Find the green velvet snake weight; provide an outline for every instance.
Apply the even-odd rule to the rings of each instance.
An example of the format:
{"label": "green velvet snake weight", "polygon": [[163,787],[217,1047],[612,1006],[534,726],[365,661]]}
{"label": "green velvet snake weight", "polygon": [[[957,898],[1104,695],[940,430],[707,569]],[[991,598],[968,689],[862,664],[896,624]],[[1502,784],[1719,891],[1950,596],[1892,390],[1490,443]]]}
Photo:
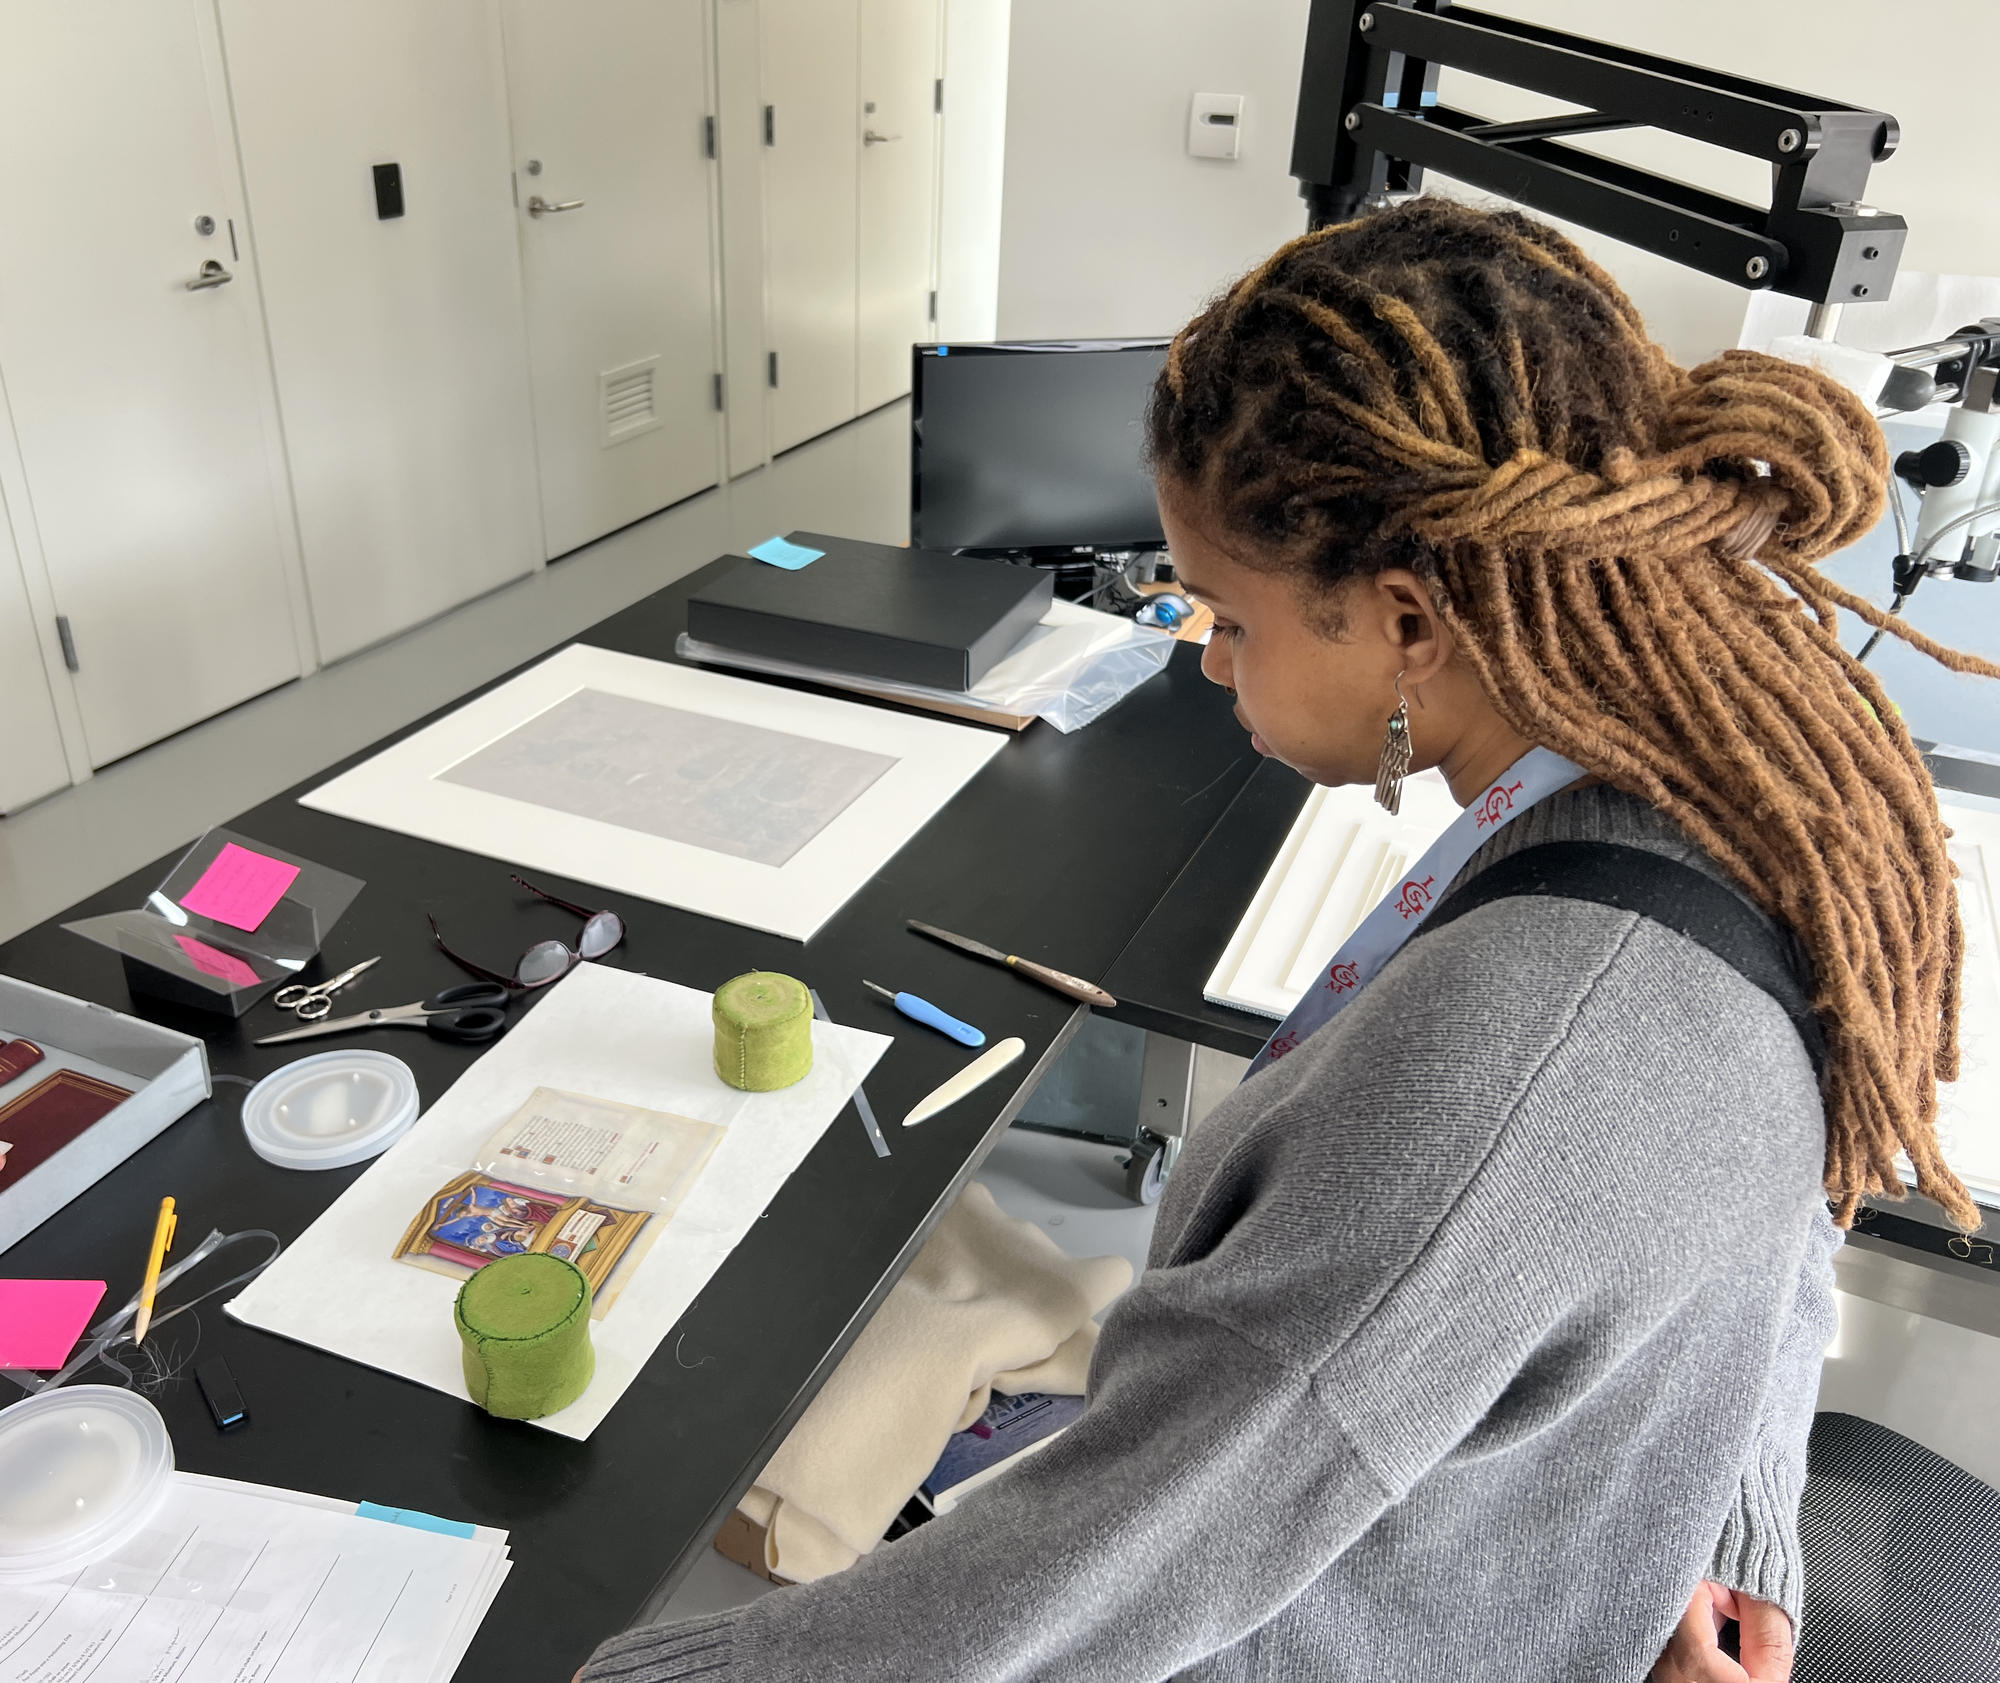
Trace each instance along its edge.
{"label": "green velvet snake weight", "polygon": [[730,980],[717,990],[713,998],[714,1064],[717,1073],[728,1085],[752,1093],[785,1088],[804,1078],[813,1065],[812,1002],[806,986],[791,977],[772,972],[753,971]]}
{"label": "green velvet snake weight", "polygon": [[465,1282],[456,1299],[455,1319],[462,1346],[463,1372],[472,1401],[500,1418],[537,1419],[562,1409],[582,1395],[594,1374],[594,1352],[590,1339],[591,1285],[569,1260],[532,1252],[503,1257],[482,1267]]}

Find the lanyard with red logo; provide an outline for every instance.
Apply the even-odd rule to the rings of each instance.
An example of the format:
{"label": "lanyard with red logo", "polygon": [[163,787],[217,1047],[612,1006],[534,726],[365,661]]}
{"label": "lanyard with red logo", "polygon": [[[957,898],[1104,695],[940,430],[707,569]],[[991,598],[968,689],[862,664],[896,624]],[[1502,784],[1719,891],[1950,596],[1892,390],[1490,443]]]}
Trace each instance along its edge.
{"label": "lanyard with red logo", "polygon": [[1538,802],[1586,776],[1583,769],[1549,749],[1537,747],[1508,769],[1484,796],[1465,809],[1401,882],[1367,915],[1247,1069],[1245,1081],[1294,1049],[1348,1005],[1423,923],[1443,891],[1486,840]]}

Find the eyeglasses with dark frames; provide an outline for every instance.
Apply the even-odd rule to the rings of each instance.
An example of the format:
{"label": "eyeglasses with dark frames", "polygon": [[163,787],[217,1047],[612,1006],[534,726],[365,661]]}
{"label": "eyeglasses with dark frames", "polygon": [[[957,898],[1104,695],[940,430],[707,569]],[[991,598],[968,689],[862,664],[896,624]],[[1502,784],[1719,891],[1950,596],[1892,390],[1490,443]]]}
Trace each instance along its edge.
{"label": "eyeglasses with dark frames", "polygon": [[488,969],[455,952],[444,939],[434,916],[426,914],[435,943],[447,957],[470,973],[518,992],[543,988],[562,978],[582,962],[603,958],[623,942],[626,928],[616,912],[592,911],[548,892],[513,874],[509,880],[543,900],[586,920],[576,948],[552,939],[535,943],[520,957],[511,976]]}

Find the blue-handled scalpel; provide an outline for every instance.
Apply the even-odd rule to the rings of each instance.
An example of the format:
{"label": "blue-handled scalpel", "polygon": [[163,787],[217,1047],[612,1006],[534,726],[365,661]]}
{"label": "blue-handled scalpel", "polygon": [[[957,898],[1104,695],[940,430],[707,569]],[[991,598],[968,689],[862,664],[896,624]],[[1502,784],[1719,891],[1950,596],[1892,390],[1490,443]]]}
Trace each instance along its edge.
{"label": "blue-handled scalpel", "polygon": [[864,980],[864,986],[893,1003],[898,1011],[914,1020],[936,1029],[958,1042],[969,1047],[978,1047],[985,1044],[986,1037],[982,1031],[953,1017],[921,997],[905,992],[896,992]]}

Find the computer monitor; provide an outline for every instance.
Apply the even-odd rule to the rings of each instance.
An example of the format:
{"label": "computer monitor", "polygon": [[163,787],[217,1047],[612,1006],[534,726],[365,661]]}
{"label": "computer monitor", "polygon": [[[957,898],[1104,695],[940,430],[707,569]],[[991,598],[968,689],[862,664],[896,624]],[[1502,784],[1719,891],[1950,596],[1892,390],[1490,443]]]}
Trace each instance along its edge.
{"label": "computer monitor", "polygon": [[912,543],[922,548],[1050,559],[1090,552],[1157,550],[1165,546],[1150,472],[1144,460],[1144,414],[1152,385],[1164,361],[1168,341],[1154,339],[935,345],[915,347],[912,464]]}

